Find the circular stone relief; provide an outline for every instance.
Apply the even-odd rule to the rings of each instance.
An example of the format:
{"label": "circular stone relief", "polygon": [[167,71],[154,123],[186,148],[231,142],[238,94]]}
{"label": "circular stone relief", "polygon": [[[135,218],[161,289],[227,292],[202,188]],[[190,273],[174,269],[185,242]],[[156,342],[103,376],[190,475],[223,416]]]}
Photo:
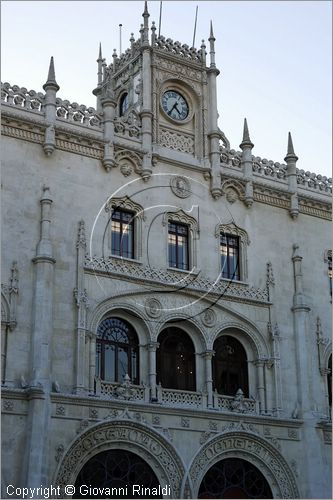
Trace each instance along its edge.
{"label": "circular stone relief", "polygon": [[170,186],[173,193],[177,196],[181,198],[185,198],[191,195],[191,187],[190,183],[186,177],[178,176],[172,178],[170,182]]}
{"label": "circular stone relief", "polygon": [[202,317],[202,321],[207,327],[211,327],[215,325],[216,321],[216,317],[215,313],[212,309],[208,309],[203,313]]}
{"label": "circular stone relief", "polygon": [[145,308],[147,315],[153,318],[158,318],[161,314],[162,310],[162,306],[158,299],[152,298],[150,298],[146,300],[145,304]]}

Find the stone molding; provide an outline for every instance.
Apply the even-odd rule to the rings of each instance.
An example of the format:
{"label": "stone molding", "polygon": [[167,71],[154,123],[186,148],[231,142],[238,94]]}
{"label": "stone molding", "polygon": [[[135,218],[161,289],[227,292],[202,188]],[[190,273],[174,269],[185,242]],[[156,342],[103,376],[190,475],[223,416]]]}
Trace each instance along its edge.
{"label": "stone molding", "polygon": [[109,420],[92,426],[74,440],[63,455],[55,473],[52,484],[60,487],[63,495],[65,484],[74,484],[79,471],[88,460],[99,452],[111,449],[118,448],[132,451],[142,457],[153,469],[158,479],[161,484],[170,484],[172,492],[171,498],[181,498],[181,485],[185,470],[182,460],[168,439],[161,433],[140,422],[123,417]]}
{"label": "stone molding", "polygon": [[[246,460],[251,463],[261,471],[270,485],[274,498],[299,498],[299,493],[296,481],[291,468],[276,447],[266,439],[258,435],[257,431],[247,424],[242,424],[241,422],[228,428],[221,434],[215,435],[206,442],[192,460],[189,470],[189,475],[193,488],[194,498],[198,497],[199,488],[202,480],[207,471],[217,462],[221,460],[233,457],[237,457]],[[236,430],[231,430],[233,426]]]}

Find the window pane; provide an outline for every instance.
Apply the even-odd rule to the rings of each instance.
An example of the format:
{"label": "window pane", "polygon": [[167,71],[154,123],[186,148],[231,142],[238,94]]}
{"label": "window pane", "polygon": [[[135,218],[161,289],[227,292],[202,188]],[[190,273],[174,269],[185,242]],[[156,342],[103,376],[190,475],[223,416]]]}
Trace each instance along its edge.
{"label": "window pane", "polygon": [[176,255],[177,246],[176,245],[176,236],[172,234],[169,234],[169,243],[168,247],[169,251],[169,266],[171,267],[175,267],[177,266]]}
{"label": "window pane", "polygon": [[104,380],[109,381],[115,381],[115,350],[114,346],[108,344],[104,344]]}
{"label": "window pane", "polygon": [[118,348],[118,374],[117,381],[122,383],[126,374],[130,375],[129,371],[130,373],[128,362],[128,352],[127,348],[119,347]]}
{"label": "window pane", "polygon": [[239,258],[239,238],[235,236],[222,234],[220,237],[220,245],[221,261],[222,277],[224,278],[238,280],[240,279]]}
{"label": "window pane", "polygon": [[116,210],[112,213],[111,236],[111,251],[113,255],[117,255],[122,256],[126,258],[134,258],[134,214],[130,212],[120,210]]}

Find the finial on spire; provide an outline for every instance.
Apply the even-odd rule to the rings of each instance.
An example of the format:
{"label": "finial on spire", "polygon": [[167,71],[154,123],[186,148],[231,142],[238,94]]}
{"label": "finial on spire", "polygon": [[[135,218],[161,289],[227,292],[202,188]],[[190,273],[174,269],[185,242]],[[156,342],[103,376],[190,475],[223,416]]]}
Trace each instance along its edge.
{"label": "finial on spire", "polygon": [[211,19],[210,24],[210,33],[209,42],[212,38],[213,41],[215,41],[215,39],[213,31],[213,24]]}
{"label": "finial on spire", "polygon": [[49,67],[47,80],[43,87],[44,90],[47,90],[47,87],[54,87],[57,92],[60,88],[56,81],[55,77],[54,60],[53,56],[51,56],[50,63]]}
{"label": "finial on spire", "polygon": [[291,161],[297,161],[298,159],[298,158],[295,154],[293,145],[291,133],[289,131],[288,135],[288,139],[287,154],[285,158],[285,160],[287,163]]}
{"label": "finial on spire", "polygon": [[145,1],[144,8],[144,12],[142,15],[144,19],[143,39],[143,41],[146,43],[144,44],[149,44],[148,39],[148,29],[149,31],[148,24],[149,14],[147,5],[147,1]]}
{"label": "finial on spire", "polygon": [[210,66],[211,68],[215,68],[216,67],[215,60],[215,38],[213,32],[213,25],[211,20],[210,23],[210,35],[208,40],[210,44]]}
{"label": "finial on spire", "polygon": [[101,41],[99,44],[99,51],[98,60],[96,61],[104,59],[102,57],[102,50]]}
{"label": "finial on spire", "polygon": [[245,119],[244,117],[243,135],[242,143],[240,144],[240,148],[244,149],[244,146],[248,146],[252,149],[254,145],[251,141],[249,134],[248,126],[246,117]]}

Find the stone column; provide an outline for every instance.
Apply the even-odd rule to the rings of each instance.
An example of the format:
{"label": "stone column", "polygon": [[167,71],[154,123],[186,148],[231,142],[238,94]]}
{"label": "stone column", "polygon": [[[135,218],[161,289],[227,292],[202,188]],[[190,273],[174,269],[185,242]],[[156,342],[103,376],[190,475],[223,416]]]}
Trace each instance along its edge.
{"label": "stone column", "polygon": [[207,395],[207,407],[209,408],[213,408],[213,387],[212,366],[212,359],[215,353],[216,352],[212,350],[208,350],[203,353],[203,355],[205,362],[205,368],[206,380],[205,380]]}
{"label": "stone column", "polygon": [[220,134],[218,129],[217,100],[217,90],[216,79],[220,72],[216,67],[215,60],[215,38],[213,32],[213,27],[211,22],[209,42],[210,44],[210,66],[207,71],[208,79],[209,107],[208,116],[210,117],[209,130],[210,152],[211,174],[211,190],[212,196],[216,199],[222,195],[220,164],[220,148],[219,144]]}
{"label": "stone column", "polygon": [[105,143],[104,148],[103,165],[108,173],[113,166],[115,166],[114,153],[114,122],[116,103],[113,93],[112,89],[106,86],[112,84],[110,83],[102,88],[101,95],[102,96],[100,100],[102,108],[103,118],[103,125],[104,139]]}
{"label": "stone column", "polygon": [[290,207],[289,212],[292,218],[295,219],[298,217],[299,209],[298,197],[297,188],[297,176],[296,163],[298,159],[294,152],[292,137],[289,131],[288,138],[288,143],[287,154],[285,158],[287,165],[287,170],[286,175],[288,182],[288,188],[291,196],[290,203]]}
{"label": "stone column", "polygon": [[89,392],[92,393],[94,392],[94,383],[96,371],[96,335],[91,332],[90,333],[89,354]]}
{"label": "stone column", "polygon": [[141,175],[144,181],[147,181],[150,177],[152,173],[152,119],[153,115],[152,110],[152,93],[151,70],[151,50],[148,43],[142,47],[142,81],[143,103],[140,115],[142,122],[142,146],[144,153],[142,172]]}
{"label": "stone column", "polygon": [[149,356],[149,382],[151,394],[151,401],[153,402],[157,400],[156,381],[156,351],[159,347],[159,343],[157,342],[151,342],[147,344],[147,345]]}
{"label": "stone column", "polygon": [[257,388],[258,395],[260,408],[260,413],[264,414],[266,410],[265,399],[265,394],[264,373],[264,360],[260,359],[259,359],[254,362],[254,363],[257,368],[258,385]]}
{"label": "stone column", "polygon": [[40,238],[36,252],[36,256],[33,260],[35,268],[35,282],[33,303],[31,345],[31,379],[29,392],[29,406],[26,433],[27,437],[24,463],[27,468],[23,472],[23,485],[29,487],[47,486],[49,479],[48,471],[49,457],[48,447],[49,437],[50,413],[51,403],[50,399],[51,383],[51,354],[53,330],[53,304],[54,270],[55,259],[53,258],[52,243],[50,238],[51,212],[52,201],[48,187],[43,186],[43,195],[40,201],[41,206]]}
{"label": "stone column", "polygon": [[244,178],[246,183],[245,188],[245,203],[248,208],[253,204],[253,179],[252,156],[252,151],[254,144],[251,142],[249,134],[247,122],[246,117],[244,120],[243,138],[240,148],[242,149],[242,153],[241,166],[242,164]]}

